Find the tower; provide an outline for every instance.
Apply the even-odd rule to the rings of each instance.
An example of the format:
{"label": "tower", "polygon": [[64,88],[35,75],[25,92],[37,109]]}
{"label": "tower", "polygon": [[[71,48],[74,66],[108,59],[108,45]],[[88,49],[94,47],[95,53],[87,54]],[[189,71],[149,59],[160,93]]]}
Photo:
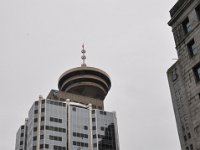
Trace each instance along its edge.
{"label": "tower", "polygon": [[85,55],[86,52],[83,45],[82,54],[83,64],[79,67],[68,70],[61,75],[58,81],[58,90],[51,90],[46,99],[40,96],[38,100],[34,102],[28,114],[28,118],[26,119],[25,124],[20,127],[17,133],[15,150],[40,150],[44,149],[48,150],[119,150],[118,129],[116,116],[115,112],[104,111],[104,100],[111,86],[110,78],[107,73],[97,68],[92,67],[88,67],[85,63],[86,56]]}
{"label": "tower", "polygon": [[200,46],[199,48],[200,42],[200,0],[179,0],[172,8],[170,11],[171,16],[171,20],[167,23],[171,26],[175,41],[178,59],[167,71],[168,78],[174,110],[177,126],[180,141],[182,150],[200,150],[200,88]]}

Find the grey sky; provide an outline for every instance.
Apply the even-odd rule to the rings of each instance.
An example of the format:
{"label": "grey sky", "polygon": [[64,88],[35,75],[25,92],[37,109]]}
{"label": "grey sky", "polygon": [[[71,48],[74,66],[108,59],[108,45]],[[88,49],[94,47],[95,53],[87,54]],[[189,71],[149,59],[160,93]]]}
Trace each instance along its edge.
{"label": "grey sky", "polygon": [[144,1],[128,0],[0,0],[0,86],[1,96],[0,115],[1,119],[0,126],[0,150],[13,150],[15,145],[15,136],[18,128],[24,121],[33,102],[38,99],[38,95],[42,94],[45,98],[51,89],[57,89],[57,82],[60,75],[65,71],[73,67],[81,66],[81,46],[83,42],[85,45],[87,58],[86,62],[88,66],[98,67],[106,72],[111,76],[112,86],[110,91],[105,101],[105,109],[111,111],[115,110],[117,112],[119,131],[120,144],[121,150],[178,150],[180,149],[176,127],[168,85],[166,74],[167,69],[175,62],[172,59],[177,57],[171,30],[167,23],[170,18],[169,11],[171,7],[175,4],[176,0],[148,0]]}

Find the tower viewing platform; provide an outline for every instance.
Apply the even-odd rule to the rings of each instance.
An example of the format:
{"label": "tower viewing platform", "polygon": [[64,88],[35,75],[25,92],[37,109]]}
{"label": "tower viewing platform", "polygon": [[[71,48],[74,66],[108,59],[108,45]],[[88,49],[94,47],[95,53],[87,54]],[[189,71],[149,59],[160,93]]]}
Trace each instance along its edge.
{"label": "tower viewing platform", "polygon": [[63,73],[59,79],[58,83],[58,87],[60,91],[63,91],[71,93],[89,97],[97,99],[105,100],[104,99],[106,96],[111,87],[111,81],[109,75],[103,71],[99,69],[92,67],[82,66],[80,67],[74,68],[67,71]]}
{"label": "tower viewing platform", "polygon": [[82,49],[83,47],[82,51],[81,51],[83,55],[81,57],[83,61],[81,67],[74,68],[67,71],[62,74],[59,79],[58,84],[58,89],[61,91],[75,94],[93,98],[98,99],[104,100],[104,99],[106,96],[111,87],[111,81],[109,75],[103,71],[97,68],[92,67],[88,67],[85,63],[86,56],[85,55],[86,52],[83,44]]}

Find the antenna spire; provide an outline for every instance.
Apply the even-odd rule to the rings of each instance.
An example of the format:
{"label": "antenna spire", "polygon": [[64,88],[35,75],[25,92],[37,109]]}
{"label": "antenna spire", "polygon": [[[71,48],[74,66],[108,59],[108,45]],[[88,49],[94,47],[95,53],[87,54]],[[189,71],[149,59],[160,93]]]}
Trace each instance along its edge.
{"label": "antenna spire", "polygon": [[82,52],[81,60],[82,58],[83,62],[81,65],[82,67],[86,67],[86,62],[85,64],[86,56],[85,55],[86,51],[84,47],[84,43],[82,46],[81,54]]}

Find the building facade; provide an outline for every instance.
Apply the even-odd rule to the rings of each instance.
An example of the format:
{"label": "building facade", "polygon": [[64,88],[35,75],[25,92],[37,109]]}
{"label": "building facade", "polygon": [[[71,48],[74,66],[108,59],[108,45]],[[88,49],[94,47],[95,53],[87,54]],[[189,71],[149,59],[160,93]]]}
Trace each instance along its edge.
{"label": "building facade", "polygon": [[48,150],[119,150],[119,143],[117,121],[115,112],[104,111],[104,100],[111,86],[111,82],[109,76],[103,71],[97,68],[89,67],[82,65],[83,66],[71,69],[63,73],[59,79],[58,84],[58,90],[51,90],[47,98],[39,97],[39,100],[35,101],[28,114],[28,117],[23,125],[19,129],[17,133],[15,150],[41,150],[45,149]]}
{"label": "building facade", "polygon": [[181,147],[182,150],[200,150],[200,0],[179,0],[173,7],[170,11],[171,19],[168,23],[172,28],[178,57],[178,60],[169,68],[167,72],[168,78],[174,110],[177,126]]}

